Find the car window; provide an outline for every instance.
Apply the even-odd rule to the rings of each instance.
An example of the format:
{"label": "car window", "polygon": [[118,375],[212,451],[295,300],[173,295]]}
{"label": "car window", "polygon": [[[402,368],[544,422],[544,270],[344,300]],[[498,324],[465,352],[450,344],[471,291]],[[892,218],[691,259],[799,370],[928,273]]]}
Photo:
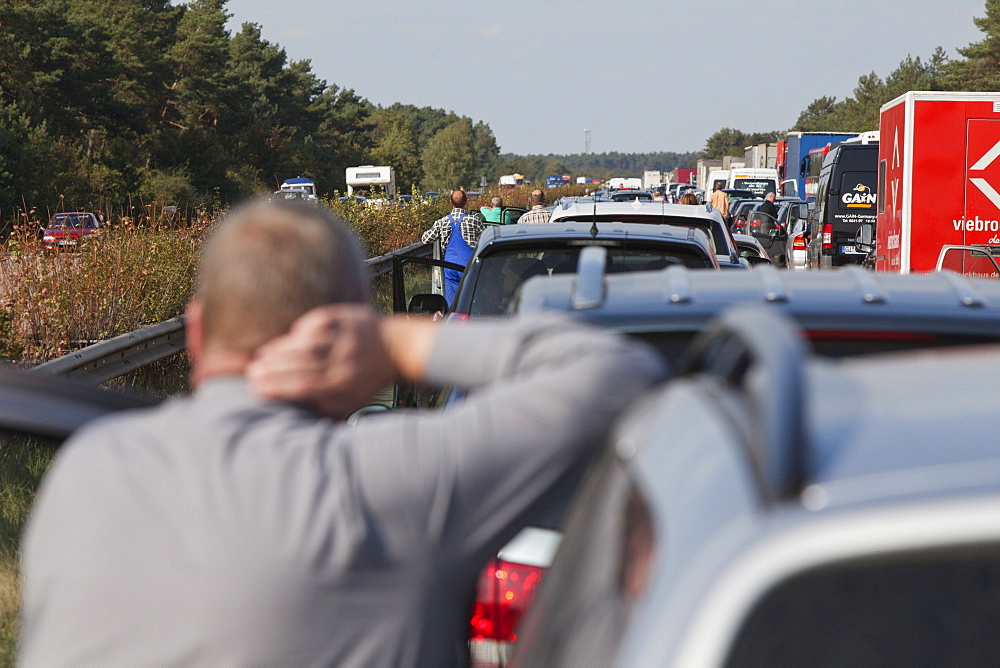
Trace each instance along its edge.
{"label": "car window", "polygon": [[[479,260],[481,265],[473,292],[470,314],[481,316],[503,315],[522,283],[532,277],[576,272],[579,251],[588,244],[581,241],[579,246],[553,245],[537,248],[503,251],[481,256]],[[692,268],[711,268],[711,260],[689,246],[660,244],[634,244],[607,246],[606,272],[610,274],[638,271],[653,271],[676,265]]]}
{"label": "car window", "polygon": [[1000,665],[1000,561],[997,557],[1000,544],[985,548],[902,554],[820,568],[792,578],[773,589],[756,606],[743,625],[730,652],[727,663],[728,667],[796,665],[809,666],[866,666],[889,665],[911,666]]}

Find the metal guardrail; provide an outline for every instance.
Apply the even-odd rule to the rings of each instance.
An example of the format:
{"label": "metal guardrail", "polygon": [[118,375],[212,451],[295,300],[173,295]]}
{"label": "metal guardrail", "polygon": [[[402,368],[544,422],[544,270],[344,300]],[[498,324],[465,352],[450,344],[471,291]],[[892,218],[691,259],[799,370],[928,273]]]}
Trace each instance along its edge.
{"label": "metal guardrail", "polygon": [[[141,367],[181,352],[186,349],[184,319],[182,315],[86,347],[33,367],[30,372],[49,375],[72,376],[89,383],[100,384],[123,375]],[[417,243],[381,256],[366,260],[373,278],[390,273],[393,268],[393,258],[399,255],[407,255],[415,257],[428,257],[435,253],[436,245]]]}
{"label": "metal guardrail", "polygon": [[393,257],[400,255],[408,255],[416,257],[426,257],[431,256],[434,251],[434,246],[420,242],[395,251],[376,257],[368,259],[367,263],[370,269],[372,278],[377,277],[391,272],[393,267]]}
{"label": "metal guardrail", "polygon": [[73,375],[95,384],[99,384],[128,373],[133,370],[183,351],[185,347],[185,331],[183,315],[169,320],[145,327],[81,349],[33,367],[31,371],[44,374],[68,376]]}

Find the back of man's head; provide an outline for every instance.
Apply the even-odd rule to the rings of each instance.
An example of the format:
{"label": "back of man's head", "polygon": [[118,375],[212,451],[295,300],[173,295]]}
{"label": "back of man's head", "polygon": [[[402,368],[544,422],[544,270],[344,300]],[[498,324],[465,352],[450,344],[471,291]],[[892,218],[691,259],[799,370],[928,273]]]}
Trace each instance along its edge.
{"label": "back of man's head", "polygon": [[723,184],[720,182],[716,182],[718,183],[715,183],[714,190],[718,191],[723,189]]}
{"label": "back of man's head", "polygon": [[493,208],[498,208],[503,206],[503,199],[499,196],[493,196],[491,199],[491,204]]}
{"label": "back of man's head", "polygon": [[769,192],[765,197],[766,201],[774,202],[776,199],[776,194],[772,192]]}
{"label": "back of man's head", "polygon": [[454,190],[451,196],[451,202],[454,208],[460,208],[464,209],[466,205],[467,200],[467,196],[465,192],[461,190]]}
{"label": "back of man's head", "polygon": [[544,205],[546,204],[546,200],[544,192],[540,190],[534,190],[530,196],[530,204],[533,206]]}
{"label": "back of man's head", "polygon": [[318,306],[340,302],[363,303],[368,300],[368,275],[359,243],[343,222],[328,210],[310,203],[294,200],[267,202],[258,200],[239,207],[227,215],[203,247],[199,265],[197,299],[202,303],[203,343],[205,348],[249,354],[271,339],[286,332],[299,316]]}

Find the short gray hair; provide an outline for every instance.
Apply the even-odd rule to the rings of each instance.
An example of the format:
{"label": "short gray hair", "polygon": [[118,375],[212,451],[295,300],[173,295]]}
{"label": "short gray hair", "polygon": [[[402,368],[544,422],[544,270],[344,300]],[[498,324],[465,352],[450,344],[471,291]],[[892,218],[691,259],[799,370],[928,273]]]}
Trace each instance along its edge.
{"label": "short gray hair", "polygon": [[369,299],[368,273],[358,241],[341,219],[323,206],[296,200],[267,201],[258,198],[228,213],[203,247],[199,264],[197,295],[202,305],[205,346],[249,354],[268,341],[288,331],[295,319],[317,306],[342,302],[363,303]]}

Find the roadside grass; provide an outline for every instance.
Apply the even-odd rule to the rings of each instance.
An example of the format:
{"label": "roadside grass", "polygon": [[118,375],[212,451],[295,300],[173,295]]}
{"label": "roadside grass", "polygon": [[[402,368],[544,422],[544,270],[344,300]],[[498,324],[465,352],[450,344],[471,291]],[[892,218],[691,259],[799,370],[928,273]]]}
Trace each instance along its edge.
{"label": "roadside grass", "polygon": [[35,493],[43,475],[50,463],[55,451],[52,444],[40,439],[0,432],[0,666],[15,665],[20,603],[19,568],[19,543],[23,527],[28,517]]}

